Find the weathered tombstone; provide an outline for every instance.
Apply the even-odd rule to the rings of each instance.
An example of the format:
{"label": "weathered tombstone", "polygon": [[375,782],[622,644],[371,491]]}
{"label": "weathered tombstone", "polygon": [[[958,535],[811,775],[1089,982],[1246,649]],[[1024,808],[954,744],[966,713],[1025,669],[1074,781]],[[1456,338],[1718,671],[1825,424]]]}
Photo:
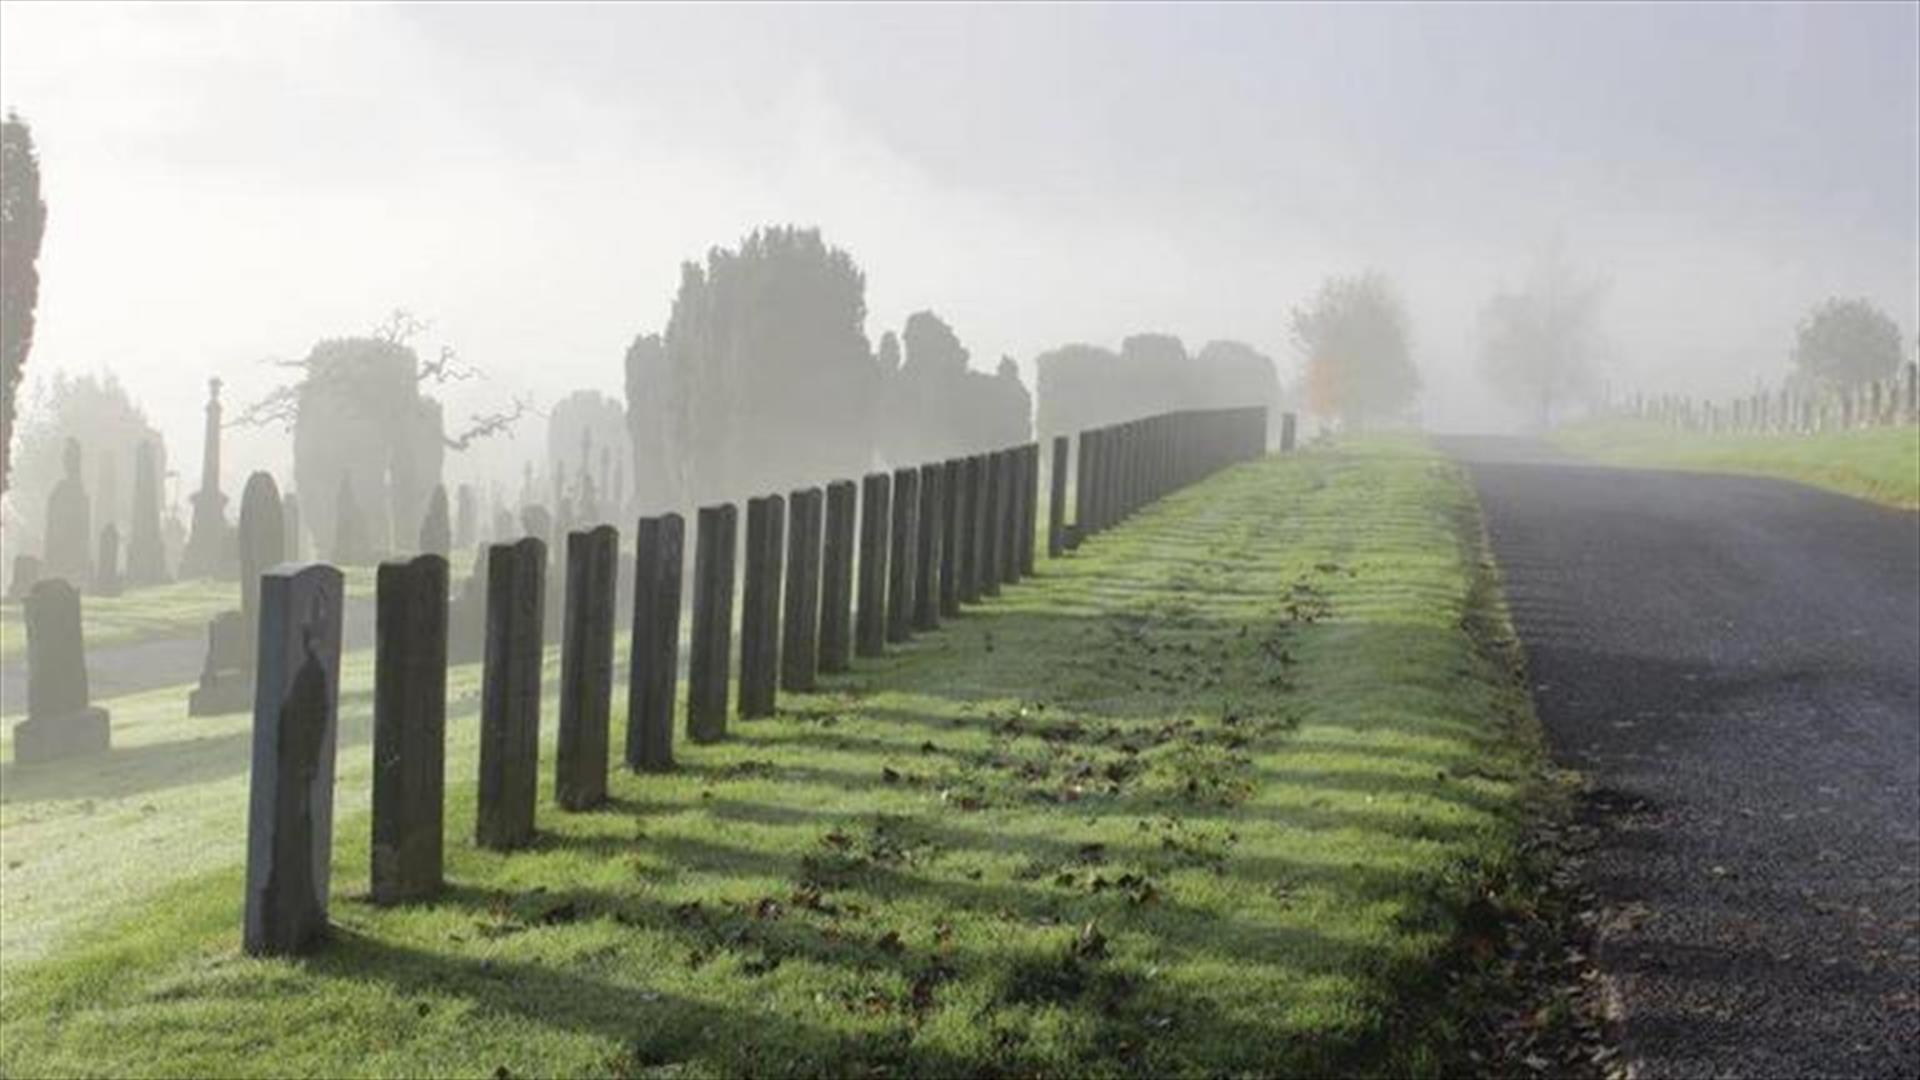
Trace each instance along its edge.
{"label": "weathered tombstone", "polygon": [[1049,558],[1059,558],[1065,553],[1065,522],[1069,439],[1065,436],[1056,436],[1052,441],[1052,452],[1050,466],[1049,508],[1047,549]]}
{"label": "weathered tombstone", "polygon": [[1282,414],[1282,420],[1280,438],[1280,451],[1285,452],[1291,452],[1295,449],[1297,436],[1296,432],[1297,422],[1296,414],[1290,411]]}
{"label": "weathered tombstone", "polygon": [[343,472],[335,505],[336,529],[332,558],[335,563],[345,566],[363,565],[373,560],[373,553],[365,524],[354,493],[351,474]]}
{"label": "weathered tombstone", "polygon": [[818,671],[830,673],[845,672],[849,667],[857,489],[853,482],[839,479],[827,487],[818,640]]}
{"label": "weathered tombstone", "polygon": [[15,762],[23,766],[72,756],[106,752],[110,741],[109,718],[106,709],[91,705],[84,650],[79,593],[65,579],[53,578],[35,583],[23,606],[27,637],[28,717],[14,727]]}
{"label": "weathered tombstone", "polygon": [[105,597],[119,596],[122,590],[122,580],[119,565],[119,532],[117,526],[109,521],[100,531],[97,553],[94,563],[93,594]]}
{"label": "weathered tombstone", "polygon": [[510,544],[493,544],[488,553],[488,601],[480,735],[480,760],[476,840],[480,847],[508,851],[532,840],[537,789],[546,545],[542,538],[529,536]]}
{"label": "weathered tombstone", "polygon": [[248,627],[256,626],[261,573],[285,561],[285,538],[282,508],[277,487],[271,475],[263,471],[256,471],[249,476],[242,494],[238,535],[241,612]]}
{"label": "weathered tombstone", "polygon": [[982,591],[986,504],[985,499],[985,456],[976,454],[967,458],[965,465],[964,504],[961,523],[960,602],[975,603],[979,601]]}
{"label": "weathered tombstone", "polygon": [[1020,470],[1022,515],[1020,524],[1019,569],[1023,576],[1034,574],[1038,531],[1038,505],[1040,466],[1039,443],[1030,443],[1023,445]]}
{"label": "weathered tombstone", "polygon": [[567,546],[566,603],[562,648],[560,716],[556,758],[556,802],[565,810],[586,810],[604,801],[607,793],[617,570],[619,537],[612,525],[569,533]]}
{"label": "weathered tombstone", "polygon": [[940,523],[941,527],[939,601],[939,614],[945,618],[958,617],[960,610],[962,548],[966,539],[965,460],[956,458],[947,460],[942,466]]}
{"label": "weathered tombstone", "polygon": [[193,511],[191,532],[181,560],[180,577],[185,578],[217,576],[226,565],[227,524],[224,515],[226,497],[220,489],[220,439],[222,408],[219,398],[221,379],[209,379],[209,399],[205,409],[203,453],[200,487],[192,496]]}
{"label": "weathered tombstone", "polygon": [[746,562],[741,609],[741,643],[739,713],[743,719],[770,716],[775,713],[779,670],[780,597],[782,582],[782,551],[784,535],[784,501],[780,495],[768,495],[749,501],[745,558]]}
{"label": "weathered tombstone", "polygon": [[477,541],[476,532],[478,513],[478,499],[474,488],[468,484],[460,484],[457,489],[455,503],[455,520],[452,544],[464,549],[470,546]]}
{"label": "weathered tombstone", "polygon": [[1088,534],[1090,527],[1089,509],[1092,496],[1092,470],[1091,457],[1097,437],[1093,430],[1079,432],[1074,459],[1075,474],[1074,487],[1074,511],[1072,524],[1065,532],[1064,539],[1067,550],[1075,550]]}
{"label": "weathered tombstone", "polygon": [[888,546],[890,479],[887,473],[872,473],[863,478],[860,514],[859,577],[859,593],[857,603],[855,653],[861,657],[883,656],[886,634],[886,618],[887,550]]}
{"label": "weathered tombstone", "polygon": [[817,637],[820,615],[821,534],[824,497],[819,487],[793,491],[788,498],[789,512],[782,639],[780,648],[781,670],[780,688],[790,692],[812,691],[816,686]]}
{"label": "weathered tombstone", "polygon": [[289,492],[282,497],[282,512],[286,546],[285,561],[297,562],[306,561],[306,548],[297,494]]}
{"label": "weathered tombstone", "polygon": [[894,471],[892,483],[891,521],[888,561],[888,613],[885,639],[894,644],[911,639],[917,580],[916,562],[918,545],[919,476],[916,469],[907,468]]}
{"label": "weathered tombstone", "polygon": [[939,626],[941,552],[944,466],[930,463],[919,470],[920,495],[916,531],[913,629],[930,632]]}
{"label": "weathered tombstone", "polygon": [[726,731],[733,611],[737,510],[732,503],[700,507],[697,519],[693,615],[690,645],[688,704],[688,736],[695,743],[711,743],[724,739]]}
{"label": "weathered tombstone", "polygon": [[1005,472],[1002,452],[994,451],[983,457],[983,488],[980,551],[977,561],[981,595],[990,597],[999,595],[1003,572]]}
{"label": "weathered tombstone", "polygon": [[449,517],[448,499],[444,485],[436,485],[432,493],[419,531],[418,544],[420,553],[447,557],[451,549],[452,535]]}
{"label": "weathered tombstone", "polygon": [[443,851],[448,569],[445,558],[427,553],[405,561],[381,562],[377,574],[370,895],[375,904],[392,904],[429,897],[442,885]]}
{"label": "weathered tombstone", "polygon": [[636,771],[665,771],[672,767],[673,710],[677,678],[682,579],[684,525],[680,515],[670,514],[640,519],[636,535],[635,576],[630,654],[628,726],[626,745],[626,764]]}
{"label": "weathered tombstone", "polygon": [[160,485],[159,466],[152,442],[142,441],[136,449],[133,506],[128,547],[126,579],[129,585],[136,588],[164,583],[170,579],[161,528]]}
{"label": "weathered tombstone", "polygon": [[207,655],[198,684],[189,696],[189,716],[222,715],[245,711],[254,699],[254,685],[250,652],[253,626],[241,611],[228,611],[219,614],[209,622]]}
{"label": "weathered tombstone", "polygon": [[326,938],[329,885],[343,583],[339,570],[320,563],[301,566],[283,565],[267,572],[261,584],[261,618],[254,650],[260,662],[253,717],[244,948],[251,955],[289,955],[308,951]]}
{"label": "weathered tombstone", "polygon": [[54,487],[48,499],[42,560],[44,575],[83,584],[91,580],[91,557],[95,538],[91,528],[91,508],[81,473],[81,448],[77,439],[67,438],[63,453],[63,477]]}

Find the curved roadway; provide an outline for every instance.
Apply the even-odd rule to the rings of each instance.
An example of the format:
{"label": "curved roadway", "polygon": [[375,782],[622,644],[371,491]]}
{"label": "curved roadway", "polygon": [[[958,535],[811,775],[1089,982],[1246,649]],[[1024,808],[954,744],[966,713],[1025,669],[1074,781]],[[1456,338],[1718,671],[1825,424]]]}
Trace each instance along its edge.
{"label": "curved roadway", "polygon": [[1474,478],[1527,662],[1537,708],[1557,760],[1588,775],[1600,835],[1585,872],[1603,907],[1598,963],[1618,996],[1625,1051],[1641,1076],[1920,1076],[1920,517],[1779,480],[1707,474],[1613,469],[1574,462],[1532,441],[1460,438],[1446,444]]}

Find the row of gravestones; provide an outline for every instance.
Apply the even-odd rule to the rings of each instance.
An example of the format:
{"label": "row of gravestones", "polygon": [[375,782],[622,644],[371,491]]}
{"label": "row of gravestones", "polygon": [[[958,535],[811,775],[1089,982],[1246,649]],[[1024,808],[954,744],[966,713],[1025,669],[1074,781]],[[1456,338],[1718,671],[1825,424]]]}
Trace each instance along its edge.
{"label": "row of gravestones", "polygon": [[1629,416],[1656,421],[1684,430],[1705,432],[1782,433],[1813,433],[1869,427],[1920,423],[1920,365],[1908,361],[1892,378],[1871,380],[1843,389],[1810,395],[1783,388],[1771,393],[1756,393],[1721,404],[1672,395],[1650,397],[1636,396],[1625,405]]}
{"label": "row of gravestones", "polygon": [[63,449],[63,475],[48,497],[42,555],[15,554],[6,599],[23,602],[42,578],[62,578],[75,585],[84,585],[93,595],[116,596],[125,588],[165,583],[169,579],[162,537],[158,466],[151,443],[141,443],[136,452],[132,527],[124,571],[121,562],[122,537],[117,526],[109,521],[97,533],[92,530],[92,506],[82,478],[82,448],[77,439],[68,438]]}
{"label": "row of gravestones", "polygon": [[[811,690],[817,671],[845,671],[849,652],[868,657],[1033,571],[1039,453],[1032,444],[863,479],[855,582],[855,486],[849,481],[748,501],[740,617],[739,714],[743,718],[771,715],[778,688]],[[249,953],[271,955],[305,952],[326,938],[343,577],[331,565],[281,566],[261,575],[244,940]],[[444,761],[448,591],[446,560],[427,555],[380,565],[377,588],[371,898],[392,903],[430,898],[443,886]],[[534,839],[538,788],[546,544],[528,537],[487,549],[476,844],[494,850],[518,849]],[[602,526],[568,534],[554,794],[563,810],[586,810],[606,799],[614,667],[616,529]],[[625,761],[635,772],[672,769],[684,530],[679,514],[642,518],[636,535]],[[1113,495],[1109,525],[1152,492],[1264,452],[1264,410],[1215,410],[1120,427],[1081,449]],[[723,503],[698,510],[686,720],[689,739],[710,744],[726,735],[738,541],[736,506]],[[1052,466],[1055,516],[1065,486],[1066,456],[1057,442]]]}

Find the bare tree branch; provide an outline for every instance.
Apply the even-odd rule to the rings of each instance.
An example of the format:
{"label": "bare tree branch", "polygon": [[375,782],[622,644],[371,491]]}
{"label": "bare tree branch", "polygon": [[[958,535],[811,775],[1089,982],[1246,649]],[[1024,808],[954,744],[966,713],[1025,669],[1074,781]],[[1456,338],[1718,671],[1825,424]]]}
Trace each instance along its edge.
{"label": "bare tree branch", "polygon": [[468,428],[455,436],[442,437],[446,446],[456,451],[464,451],[477,439],[510,432],[520,419],[532,411],[530,398],[515,397],[511,411],[479,414],[472,414]]}

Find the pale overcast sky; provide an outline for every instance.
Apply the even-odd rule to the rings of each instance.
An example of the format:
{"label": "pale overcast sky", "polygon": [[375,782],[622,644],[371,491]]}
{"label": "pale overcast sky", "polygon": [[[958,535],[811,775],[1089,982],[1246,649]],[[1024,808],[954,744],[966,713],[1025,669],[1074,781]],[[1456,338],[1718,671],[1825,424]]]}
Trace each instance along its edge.
{"label": "pale overcast sky", "polygon": [[[1900,320],[1909,348],[1920,325],[1920,5],[1865,5],[802,7],[62,5],[0,2],[0,99],[34,125],[49,208],[39,326],[28,372],[114,369],[166,433],[176,464],[197,462],[205,376],[224,375],[238,403],[271,384],[258,358],[302,356],[317,338],[363,331],[396,305],[416,310],[494,379],[448,393],[452,417],[525,391],[545,404],[576,386],[621,393],[621,353],[635,333],[663,327],[680,264],[763,223],[817,224],[868,272],[871,336],[928,306],[953,323],[981,367],[1078,339],[1110,344],[1136,330],[1246,339],[1293,368],[1285,318],[1325,275],[1376,267],[1396,278],[1411,308],[1430,421],[1451,428],[1500,422],[1472,371],[1474,314],[1556,234],[1581,264],[1613,280],[1609,314],[1616,384],[1723,394],[1782,373],[1794,323],[1828,294],[1867,295]],[[238,438],[226,485],[234,491],[249,457],[287,473],[283,439]]]}

